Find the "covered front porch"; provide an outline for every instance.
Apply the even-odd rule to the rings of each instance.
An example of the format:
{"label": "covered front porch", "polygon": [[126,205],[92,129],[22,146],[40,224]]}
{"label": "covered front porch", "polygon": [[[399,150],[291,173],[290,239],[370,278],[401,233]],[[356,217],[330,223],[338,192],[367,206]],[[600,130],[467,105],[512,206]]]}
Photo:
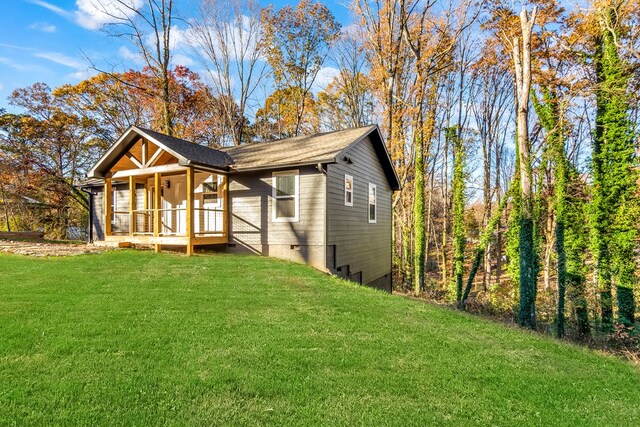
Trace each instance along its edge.
{"label": "covered front porch", "polygon": [[160,251],[162,245],[185,246],[187,254],[192,254],[195,246],[227,243],[227,176],[194,168],[175,165],[170,168],[166,168],[153,172],[144,169],[118,171],[106,178],[104,186],[105,242],[110,243],[154,245],[156,251]]}
{"label": "covered front porch", "polygon": [[122,245],[132,244],[153,245],[157,252],[164,246],[185,246],[187,254],[192,254],[195,246],[228,243],[228,176],[230,161],[227,155],[219,151],[144,129],[133,126],[107,151],[89,173],[88,178],[103,180],[102,201],[97,219],[102,223],[103,242]]}

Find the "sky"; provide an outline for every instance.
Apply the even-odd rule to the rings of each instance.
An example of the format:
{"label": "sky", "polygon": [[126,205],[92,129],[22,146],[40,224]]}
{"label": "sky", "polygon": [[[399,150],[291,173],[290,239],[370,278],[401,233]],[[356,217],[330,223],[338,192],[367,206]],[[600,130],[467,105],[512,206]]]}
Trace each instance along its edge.
{"label": "sky", "polygon": [[[74,84],[97,73],[89,64],[94,63],[98,68],[117,71],[141,67],[136,61],[134,50],[125,40],[111,36],[103,29],[109,17],[100,13],[95,6],[96,1],[108,2],[113,0],[0,0],[0,107],[12,111],[7,99],[14,89],[29,86],[37,82],[44,82],[53,88],[67,83]],[[352,20],[346,1],[325,0],[324,2],[343,26],[349,25]],[[201,71],[198,64],[189,57],[189,47],[180,47],[174,55],[174,61],[190,67],[196,72]],[[198,0],[174,0],[177,13],[187,18],[193,15]],[[297,4],[295,1],[280,0],[269,2],[264,1],[264,6],[272,2],[277,9],[286,4]],[[129,0],[133,3],[143,4],[144,0]],[[177,27],[185,27],[185,23],[177,23]]]}

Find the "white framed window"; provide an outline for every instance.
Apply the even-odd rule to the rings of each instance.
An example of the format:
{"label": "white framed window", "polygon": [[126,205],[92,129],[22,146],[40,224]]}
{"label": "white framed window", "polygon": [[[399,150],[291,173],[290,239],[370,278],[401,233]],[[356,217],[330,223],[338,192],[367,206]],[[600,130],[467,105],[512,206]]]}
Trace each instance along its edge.
{"label": "white framed window", "polygon": [[273,222],[295,222],[299,221],[299,170],[290,170],[292,171],[272,172],[273,204]]}
{"label": "white framed window", "polygon": [[377,223],[377,189],[375,184],[369,183],[368,190],[368,223]]}
{"label": "white framed window", "polygon": [[353,206],[353,177],[350,175],[345,174],[344,179],[344,202],[345,206]]}

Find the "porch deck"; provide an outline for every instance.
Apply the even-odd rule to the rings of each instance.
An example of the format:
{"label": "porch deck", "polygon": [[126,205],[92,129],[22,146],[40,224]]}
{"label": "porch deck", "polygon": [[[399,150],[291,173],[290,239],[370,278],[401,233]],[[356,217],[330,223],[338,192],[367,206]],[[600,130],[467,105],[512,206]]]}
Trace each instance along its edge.
{"label": "porch deck", "polygon": [[227,226],[227,176],[205,171],[200,171],[188,166],[181,170],[175,170],[170,174],[163,175],[159,172],[147,175],[129,175],[128,180],[128,210],[123,210],[122,205],[113,200],[115,194],[111,177],[105,178],[105,230],[104,243],[108,245],[125,244],[154,245],[156,251],[160,251],[162,245],[173,246],[185,246],[187,254],[192,254],[194,246],[220,244],[228,243]]}

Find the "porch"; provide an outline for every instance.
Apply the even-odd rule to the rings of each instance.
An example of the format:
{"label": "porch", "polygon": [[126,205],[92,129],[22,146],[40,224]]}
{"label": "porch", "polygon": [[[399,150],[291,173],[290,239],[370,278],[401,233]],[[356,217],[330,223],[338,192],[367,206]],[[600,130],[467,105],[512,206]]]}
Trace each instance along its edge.
{"label": "porch", "polygon": [[105,178],[104,187],[104,239],[106,243],[153,245],[156,251],[161,251],[162,245],[173,246],[185,246],[187,255],[192,255],[195,246],[201,245],[224,244],[228,242],[227,228],[228,214],[228,181],[226,175],[192,167],[170,164],[165,166],[115,171]]}

